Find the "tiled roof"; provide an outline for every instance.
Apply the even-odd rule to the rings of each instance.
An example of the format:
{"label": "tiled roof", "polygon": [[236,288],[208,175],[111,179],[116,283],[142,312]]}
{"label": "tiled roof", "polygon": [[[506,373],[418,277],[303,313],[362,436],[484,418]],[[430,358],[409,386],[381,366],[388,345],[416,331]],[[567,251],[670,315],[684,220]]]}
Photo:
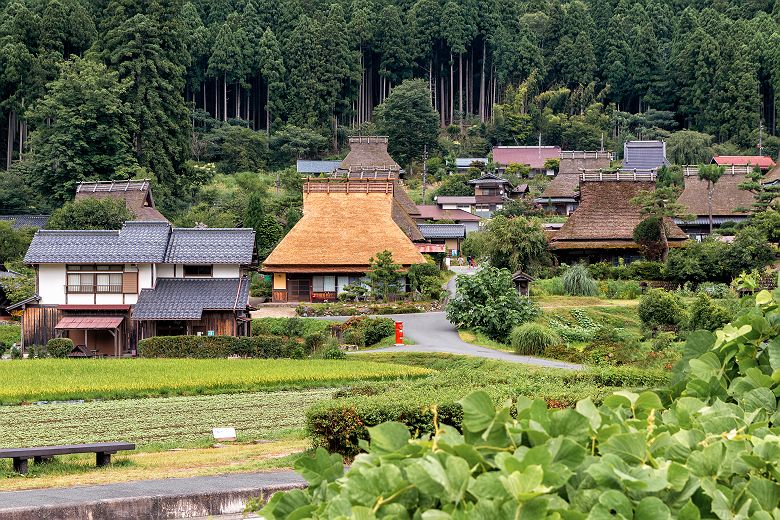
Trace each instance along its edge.
{"label": "tiled roof", "polygon": [[254,250],[255,233],[253,229],[197,228],[174,228],[171,233],[170,239],[165,257],[165,263],[192,264],[251,264]]}
{"label": "tiled roof", "polygon": [[121,230],[37,230],[25,257],[25,262],[29,264],[50,263],[172,263],[195,264],[251,264],[254,247],[254,231],[250,229],[186,228],[171,229],[169,222],[130,221],[124,224]]}
{"label": "tiled roof", "polygon": [[507,184],[512,185],[509,181],[491,173],[487,173],[476,179],[469,180],[468,183],[473,185],[490,184],[494,184],[503,185]]}
{"label": "tiled roof", "polygon": [[438,205],[447,204],[476,204],[476,196],[437,196],[435,199]]}
{"label": "tiled roof", "polygon": [[12,228],[17,229],[25,227],[33,227],[42,228],[46,226],[50,217],[49,215],[0,215],[0,221],[8,221],[12,222]]}
{"label": "tiled roof", "polygon": [[19,276],[20,276],[20,274],[14,271],[10,270],[5,270],[1,265],[0,268],[0,279],[5,278],[15,278]]}
{"label": "tiled roof", "polygon": [[461,221],[478,221],[482,219],[478,216],[463,210],[457,209],[442,209],[436,205],[418,205],[417,207],[419,211],[419,218],[427,220],[452,220],[456,222]]}
{"label": "tiled roof", "polygon": [[296,164],[298,173],[329,173],[335,171],[340,165],[341,161],[311,160],[298,160]]}
{"label": "tiled roof", "polygon": [[[550,246],[554,249],[567,249],[625,247],[639,247],[633,241],[633,230],[643,219],[639,207],[631,203],[631,199],[643,191],[655,189],[655,182],[609,181],[582,181],[580,185],[581,195],[579,206],[562,227],[552,238]],[[687,240],[687,236],[670,218],[667,222],[669,242],[681,242]]]}
{"label": "tiled roof", "polygon": [[461,224],[420,224],[419,227],[425,239],[431,239],[464,238],[466,235],[465,225]]}
{"label": "tiled roof", "polygon": [[[721,176],[714,185],[712,201],[712,209],[713,215],[723,216],[738,215],[746,215],[746,212],[738,212],[737,209],[743,209],[752,210],[755,202],[754,195],[749,191],[740,189],[739,185],[747,180],[745,174],[727,174]],[[701,180],[695,175],[685,176],[685,187],[678,200],[686,209],[689,213],[695,216],[709,215],[708,200],[708,182]]]}
{"label": "tiled roof", "polygon": [[192,279],[186,278],[159,278],[154,289],[142,289],[132,315],[133,320],[199,320],[204,310],[225,310],[246,309],[249,292],[249,279],[245,278],[234,278]]}
{"label": "tiled roof", "polygon": [[713,156],[713,162],[721,166],[757,166],[763,169],[769,169],[776,165],[772,157],[764,156]]}
{"label": "tiled roof", "polygon": [[485,165],[489,162],[487,158],[456,158],[456,168],[469,168],[474,163],[481,163]]}
{"label": "tiled roof", "polygon": [[37,230],[25,257],[25,263],[31,264],[44,263],[161,263],[164,259],[171,225],[166,222],[125,222],[120,231],[88,230]]}
{"label": "tiled roof", "polygon": [[497,146],[493,148],[493,161],[498,164],[507,165],[513,163],[528,165],[531,169],[543,169],[545,162],[549,159],[559,159],[562,150],[556,146]]}
{"label": "tiled roof", "polygon": [[622,170],[626,171],[633,170],[644,171],[657,169],[669,163],[666,158],[666,147],[664,142],[660,141],[626,141],[624,145],[624,156]]}

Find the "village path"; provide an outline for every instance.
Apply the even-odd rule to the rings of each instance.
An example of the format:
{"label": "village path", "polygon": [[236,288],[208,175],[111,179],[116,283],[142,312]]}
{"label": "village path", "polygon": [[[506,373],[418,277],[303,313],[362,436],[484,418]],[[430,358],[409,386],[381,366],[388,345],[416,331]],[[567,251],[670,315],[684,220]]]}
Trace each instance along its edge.
{"label": "village path", "polygon": [[[457,328],[448,321],[444,312],[430,312],[426,313],[393,315],[386,316],[392,319],[403,322],[405,336],[414,341],[413,345],[396,346],[370,350],[366,352],[411,352],[444,353],[494,359],[542,367],[576,370],[583,369],[582,365],[535,357],[518,355],[513,353],[495,350],[471,344],[464,341],[458,335]],[[456,279],[458,274],[472,275],[477,272],[477,268],[461,267],[450,267],[457,274],[447,283],[447,289],[451,296],[456,295]]]}

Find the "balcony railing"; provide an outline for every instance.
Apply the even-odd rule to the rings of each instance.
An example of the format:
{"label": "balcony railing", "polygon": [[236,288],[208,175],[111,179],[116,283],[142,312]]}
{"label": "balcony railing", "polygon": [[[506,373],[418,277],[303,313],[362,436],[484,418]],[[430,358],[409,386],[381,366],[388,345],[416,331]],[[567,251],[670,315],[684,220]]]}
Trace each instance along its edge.
{"label": "balcony railing", "polygon": [[122,294],[122,284],[118,285],[66,285],[66,292],[69,294]]}

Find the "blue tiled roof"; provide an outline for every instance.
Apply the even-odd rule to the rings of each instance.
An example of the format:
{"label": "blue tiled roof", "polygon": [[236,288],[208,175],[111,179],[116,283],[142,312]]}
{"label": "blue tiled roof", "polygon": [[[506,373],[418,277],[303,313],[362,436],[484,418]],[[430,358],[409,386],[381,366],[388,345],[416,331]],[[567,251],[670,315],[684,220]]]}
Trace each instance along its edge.
{"label": "blue tiled roof", "polygon": [[336,170],[340,165],[342,161],[303,160],[297,160],[297,173],[330,173]]}
{"label": "blue tiled roof", "polygon": [[669,165],[665,155],[665,143],[658,141],[627,141],[624,145],[624,156],[622,170],[627,171],[640,170],[642,171],[655,170],[665,165]]}
{"label": "blue tiled roof", "polygon": [[254,250],[255,233],[253,229],[243,228],[232,229],[212,228],[174,228],[171,233],[165,257],[165,263],[188,264],[251,264]]}
{"label": "blue tiled roof", "polygon": [[204,310],[241,310],[246,308],[249,292],[249,279],[245,278],[224,278],[202,279],[180,278],[159,278],[154,289],[142,289],[133,311],[133,320],[200,320]]}
{"label": "blue tiled roof", "polygon": [[461,224],[417,224],[424,238],[429,239],[464,238],[466,234],[465,225]]}
{"label": "blue tiled roof", "polygon": [[49,215],[0,215],[0,221],[8,221],[12,222],[12,228],[17,229],[24,227],[33,227],[42,228],[46,226],[50,217]]}

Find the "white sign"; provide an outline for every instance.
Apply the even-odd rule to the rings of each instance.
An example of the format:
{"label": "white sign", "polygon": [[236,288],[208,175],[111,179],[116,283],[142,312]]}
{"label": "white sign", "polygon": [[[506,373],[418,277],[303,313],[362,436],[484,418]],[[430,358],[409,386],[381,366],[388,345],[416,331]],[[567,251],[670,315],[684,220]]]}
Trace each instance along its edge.
{"label": "white sign", "polygon": [[236,441],[236,432],[235,428],[231,427],[227,427],[225,428],[213,428],[213,437],[218,441]]}

